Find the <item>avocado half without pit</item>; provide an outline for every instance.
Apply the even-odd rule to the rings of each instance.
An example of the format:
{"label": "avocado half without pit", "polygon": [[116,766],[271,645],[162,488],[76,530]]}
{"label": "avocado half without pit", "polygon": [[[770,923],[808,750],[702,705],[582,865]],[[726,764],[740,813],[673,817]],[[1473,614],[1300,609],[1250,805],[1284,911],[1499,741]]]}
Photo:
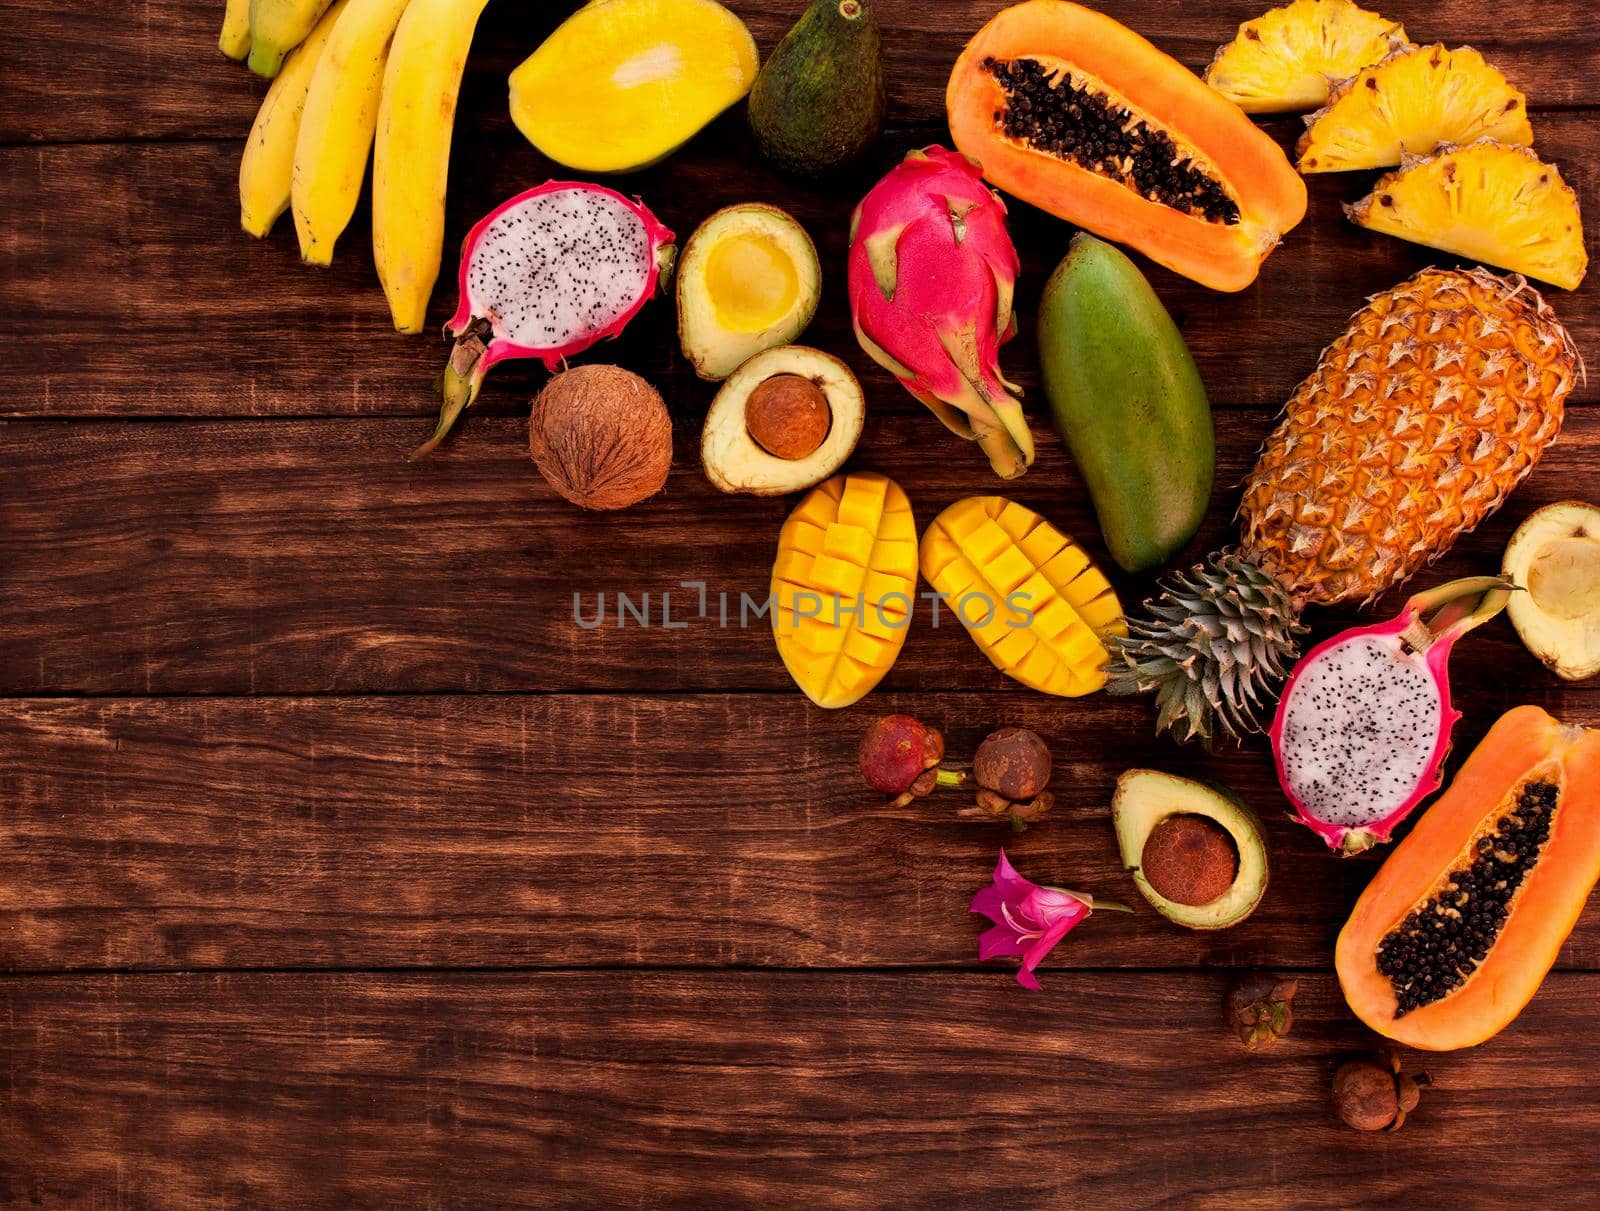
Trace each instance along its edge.
{"label": "avocado half without pit", "polygon": [[756,353],[794,341],[813,318],[820,298],[821,272],[815,246],[802,226],[785,211],[759,202],[726,207],[705,220],[686,243],[677,265],[678,326],[681,349],[701,379],[720,382]]}
{"label": "avocado half without pit", "polygon": [[1555,673],[1566,680],[1584,680],[1600,672],[1600,506],[1568,500],[1536,510],[1515,532],[1504,555],[1503,574],[1524,591],[1512,594],[1506,611],[1525,647]]}
{"label": "avocado half without pit", "polygon": [[1112,817],[1124,866],[1129,869],[1141,894],[1165,917],[1177,924],[1200,931],[1227,928],[1245,919],[1258,905],[1267,887],[1268,869],[1265,843],[1255,814],[1231,794],[1206,784],[1153,770],[1131,770],[1119,779],[1112,803]]}
{"label": "avocado half without pit", "polygon": [[701,443],[702,464],[708,480],[723,492],[774,495],[805,489],[829,477],[850,457],[864,424],[864,398],[856,378],[842,361],[828,354],[804,346],[781,346],[756,354],[728,377],[709,408]]}

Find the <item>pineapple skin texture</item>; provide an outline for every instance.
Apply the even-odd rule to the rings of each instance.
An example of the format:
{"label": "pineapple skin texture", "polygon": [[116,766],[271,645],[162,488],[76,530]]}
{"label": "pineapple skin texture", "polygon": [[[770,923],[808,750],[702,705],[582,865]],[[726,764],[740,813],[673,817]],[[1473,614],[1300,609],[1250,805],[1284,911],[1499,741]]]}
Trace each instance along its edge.
{"label": "pineapple skin texture", "polygon": [[1108,580],[1074,541],[1028,508],[999,496],[979,496],[956,501],[935,519],[921,540],[921,571],[995,667],[1022,684],[1049,694],[1074,697],[1097,691],[1106,684],[1107,640],[1127,633],[1122,607]]}
{"label": "pineapple skin texture", "polygon": [[1371,300],[1323,353],[1317,368],[1297,389],[1248,478],[1239,510],[1244,555],[1278,580],[1300,605],[1374,598],[1432,561],[1499,507],[1559,433],[1566,399],[1581,369],[1572,340],[1543,299],[1521,278],[1487,272],[1429,269]]}

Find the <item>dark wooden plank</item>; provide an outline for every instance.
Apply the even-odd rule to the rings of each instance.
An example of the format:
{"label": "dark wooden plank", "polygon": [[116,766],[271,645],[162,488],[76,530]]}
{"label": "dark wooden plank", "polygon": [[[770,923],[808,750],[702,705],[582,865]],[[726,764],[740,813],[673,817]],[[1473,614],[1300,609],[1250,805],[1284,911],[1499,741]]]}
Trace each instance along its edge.
{"label": "dark wooden plank", "polygon": [[[221,6],[213,0],[147,0],[137,18],[109,19],[89,0],[2,0],[0,21],[8,36],[0,49],[0,142],[44,142],[192,137],[240,137],[247,131],[265,84],[223,59],[215,47]],[[1600,43],[1588,10],[1579,0],[1546,0],[1502,10],[1460,0],[1392,0],[1382,6],[1385,14],[1404,22],[1415,39],[1475,45],[1528,93],[1532,108],[1600,105]],[[890,120],[919,120],[942,112],[945,78],[965,42],[1002,4],[998,1],[926,4],[908,0],[875,0],[884,29],[893,101]],[[468,129],[508,128],[504,77],[574,5],[501,1],[490,6],[481,21],[459,111]],[[1197,71],[1244,21],[1270,7],[1269,0],[1232,0],[1204,5],[1174,5],[1155,0],[1107,0],[1097,6],[1132,26]],[[798,0],[732,0],[730,6],[744,17],[765,54],[804,7]]]}
{"label": "dark wooden plank", "polygon": [[[0,308],[0,416],[428,414],[437,406],[431,388],[446,353],[442,341],[394,334],[372,266],[365,202],[328,271],[300,264],[290,224],[260,243],[238,229],[234,143],[0,149]],[[1258,285],[1237,296],[1217,294],[1150,265],[1150,276],[1181,323],[1217,405],[1279,406],[1365,298],[1446,257],[1348,224],[1339,207],[1363,194],[1373,178],[1314,178],[1312,212],[1267,264]],[[942,127],[926,126],[888,138],[868,164],[840,182],[810,186],[783,180],[757,164],[741,121],[730,116],[680,156],[627,182],[683,237],[717,206],[758,198],[785,206],[805,223],[821,248],[826,282],[821,310],[805,340],[850,359],[879,409],[906,413],[919,405],[858,350],[842,295],[849,206],[907,148],[944,137]],[[446,243],[451,250],[479,213],[551,171],[519,138],[468,135],[458,140]],[[1071,228],[1018,202],[1012,228],[1024,262],[1018,297],[1024,332],[1003,354],[1003,366],[1035,398],[1039,396],[1032,325],[1042,284],[1066,248]],[[613,359],[676,391],[690,410],[704,407],[713,390],[690,375],[672,336],[673,306],[664,300],[648,307],[620,342],[586,357]],[[1540,147],[1563,166],[1590,214],[1600,214],[1600,125],[1587,113],[1543,115]],[[1554,306],[1592,361],[1600,352],[1600,293],[1549,291]],[[545,376],[529,362],[497,368],[479,406],[486,411],[520,411]],[[452,260],[433,299],[433,319],[441,325],[455,307]],[[1573,397],[1600,401],[1600,374]],[[1590,245],[1600,263],[1600,237],[1591,227]]]}
{"label": "dark wooden plank", "polygon": [[[831,967],[971,964],[977,927],[965,911],[1003,844],[1025,874],[1136,905],[1137,914],[1098,916],[1056,951],[1055,967],[1325,966],[1337,930],[1383,854],[1340,861],[1290,818],[1262,744],[1213,756],[1152,741],[1144,707],[1100,696],[1066,707],[1021,693],[875,697],[846,712],[824,715],[794,695],[714,697],[520,697],[0,702],[0,797],[8,806],[0,831],[0,966],[9,969],[649,965]],[[1120,867],[1106,804],[1123,769],[1149,765],[1225,783],[1259,809],[1268,831],[1273,870],[1265,902],[1246,923],[1222,934],[1195,933],[1168,924],[1145,905]],[[1050,739],[1057,761],[1058,815],[1023,834],[954,816],[971,797],[954,792],[895,811],[858,778],[855,743],[874,714],[915,711],[946,730],[952,753],[968,756],[987,732],[1007,722],[1029,725]],[[1502,688],[1467,692],[1457,751],[1464,754],[1505,706],[1531,698],[1572,722],[1600,725],[1597,696]],[[1600,908],[1581,923],[1560,958],[1567,968],[1600,969]]]}
{"label": "dark wooden plank", "polygon": [[[522,422],[479,417],[434,462],[411,466],[400,459],[426,426],[418,420],[0,424],[0,694],[788,690],[766,621],[738,627],[739,594],[765,598],[777,532],[794,500],[722,496],[708,487],[695,464],[694,420],[680,425],[677,468],[660,498],[621,514],[582,514],[554,496],[528,461]],[[921,525],[962,495],[1003,490],[974,446],[949,438],[928,415],[874,417],[852,465],[884,471],[907,487]],[[1600,409],[1572,412],[1566,433],[1507,509],[1459,545],[1433,576],[1493,569],[1514,524],[1538,503],[1600,494]],[[925,608],[885,686],[899,690],[998,689],[1008,686],[945,612],[937,630]],[[1085,493],[1056,443],[1041,436],[1040,462],[1008,492],[1101,553]],[[1218,499],[1191,550],[1196,556],[1230,540],[1233,491],[1272,419],[1262,410],[1220,412]],[[1534,687],[1552,683],[1501,622],[1474,636],[1461,666]],[[695,595],[683,581],[705,582],[712,616],[681,629],[661,626],[661,593],[672,592],[677,622]],[[653,600],[655,625],[616,627],[616,594]],[[574,596],[589,623],[604,592],[608,625],[589,630],[575,619]],[[1150,582],[1117,577],[1128,606]],[[1324,632],[1352,614],[1344,610],[1314,615]],[[717,594],[729,593],[731,625],[719,626]]]}
{"label": "dark wooden plank", "polygon": [[1327,1091],[1338,1060],[1362,1042],[1329,976],[1304,980],[1294,1034],[1269,1056],[1247,1057],[1219,1029],[1220,979],[1202,974],[1058,977],[1041,995],[1027,995],[1000,976],[732,976],[710,980],[670,974],[612,973],[584,976],[174,976],[0,981],[0,1059],[9,1078],[0,1091],[0,1195],[9,1205],[730,1207],[1041,1206],[1256,1208],[1400,1205],[1508,1206],[1536,1193],[1542,1205],[1580,1207],[1590,1202],[1600,1045],[1590,1027],[1600,976],[1555,976],[1518,1023],[1492,1043],[1473,1052],[1408,1058],[1435,1079],[1421,1107],[1398,1134],[1358,1137],[1332,1118]]}

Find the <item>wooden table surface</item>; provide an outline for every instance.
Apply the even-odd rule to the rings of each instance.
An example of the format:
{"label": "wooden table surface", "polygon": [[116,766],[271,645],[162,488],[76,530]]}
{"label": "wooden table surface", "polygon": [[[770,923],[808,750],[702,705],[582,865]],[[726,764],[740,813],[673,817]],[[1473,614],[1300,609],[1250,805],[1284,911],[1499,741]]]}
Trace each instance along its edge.
{"label": "wooden table surface", "polygon": [[[572,594],[764,591],[778,528],[794,500],[720,496],[698,471],[698,428],[710,396],[676,351],[671,305],[651,305],[619,343],[595,352],[657,382],[676,418],[678,459],[663,495],[624,514],[584,515],[555,497],[526,458],[525,410],[543,372],[506,364],[448,446],[420,466],[401,458],[428,430],[442,342],[395,335],[371,265],[365,205],[327,272],[301,266],[288,222],[259,244],[237,230],[237,158],[264,86],[215,52],[221,0],[150,0],[112,12],[87,0],[0,0],[0,969],[0,1203],[9,1206],[1117,1206],[1592,1205],[1600,1164],[1600,913],[1591,905],[1535,1002],[1491,1044],[1423,1061],[1437,1085],[1402,1133],[1358,1137],[1330,1116],[1327,1089],[1339,1057],[1365,1044],[1330,971],[1334,933],[1383,854],[1339,862],[1289,819],[1261,744],[1212,756],[1153,740],[1147,702],[1046,699],[1003,679],[958,628],[917,628],[882,689],[849,711],[823,713],[794,690],[764,629],[577,627]],[[842,182],[796,185],[759,164],[738,111],[627,185],[684,237],[713,207],[756,198],[790,208],[819,243],[827,282],[809,342],[847,358],[867,388],[871,414],[853,465],[896,477],[924,523],[954,498],[998,488],[980,452],[954,440],[854,344],[841,288],[848,211],[906,149],[946,138],[941,100],[949,64],[999,0],[879,0],[893,81],[889,128],[866,164]],[[1247,293],[1225,297],[1152,269],[1194,352],[1216,408],[1219,493],[1189,557],[1226,541],[1236,484],[1281,403],[1364,297],[1443,257],[1350,227],[1339,211],[1371,178],[1313,178],[1310,212]],[[1119,869],[1106,804],[1115,776],[1139,764],[1230,783],[1267,816],[1272,886],[1248,923],[1211,936],[1164,924]],[[1415,39],[1475,44],[1529,94],[1538,143],[1600,217],[1600,30],[1587,3],[1390,2]],[[961,751],[1004,722],[1037,728],[1055,748],[1060,814],[1022,837],[955,819],[948,798],[892,811],[858,781],[853,752],[866,721],[896,708],[924,715]],[[480,26],[457,123],[446,248],[493,203],[553,172],[508,124],[504,78],[566,8],[495,0]],[[968,903],[1004,842],[1023,873],[1139,903],[1132,918],[1096,918],[1059,946],[1031,995],[1000,965],[978,965]],[[1575,723],[1600,724],[1600,689],[1547,676],[1500,620],[1458,649],[1459,755],[1503,709],[1530,700]],[[1426,578],[1493,569],[1512,527],[1536,505],[1600,494],[1600,374],[1574,393],[1565,434],[1509,505]],[[1195,69],[1267,0],[1119,0],[1104,6]],[[1218,1002],[1233,973],[1263,967],[1302,975],[1295,1034],[1270,1055],[1249,1058],[1222,1032]],[[1031,316],[1070,229],[1016,203],[1024,333],[1001,359],[1039,408]],[[1104,555],[1081,482],[1038,416],[1039,462],[1011,492]],[[1600,357],[1600,290],[1549,295],[1591,363]],[[765,54],[795,17],[799,1],[737,0]],[[450,266],[430,319],[453,309]],[[1318,612],[1318,635],[1355,616]],[[1149,583],[1118,579],[1130,605]]]}

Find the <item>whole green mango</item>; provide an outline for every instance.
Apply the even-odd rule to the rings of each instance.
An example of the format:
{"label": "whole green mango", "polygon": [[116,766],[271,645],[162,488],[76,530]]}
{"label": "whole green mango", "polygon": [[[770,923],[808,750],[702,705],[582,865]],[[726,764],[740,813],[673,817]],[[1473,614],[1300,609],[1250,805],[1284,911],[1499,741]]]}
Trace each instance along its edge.
{"label": "whole green mango", "polygon": [[1078,234],[1045,287],[1037,324],[1043,382],[1056,430],[1068,448],[1089,491],[1107,548],[1119,566],[1132,573],[1156,568],[1172,559],[1194,535],[1208,507],[1214,480],[1214,432],[1208,400],[1196,366],[1173,320],[1140,270],[1117,248],[1086,234]]}

